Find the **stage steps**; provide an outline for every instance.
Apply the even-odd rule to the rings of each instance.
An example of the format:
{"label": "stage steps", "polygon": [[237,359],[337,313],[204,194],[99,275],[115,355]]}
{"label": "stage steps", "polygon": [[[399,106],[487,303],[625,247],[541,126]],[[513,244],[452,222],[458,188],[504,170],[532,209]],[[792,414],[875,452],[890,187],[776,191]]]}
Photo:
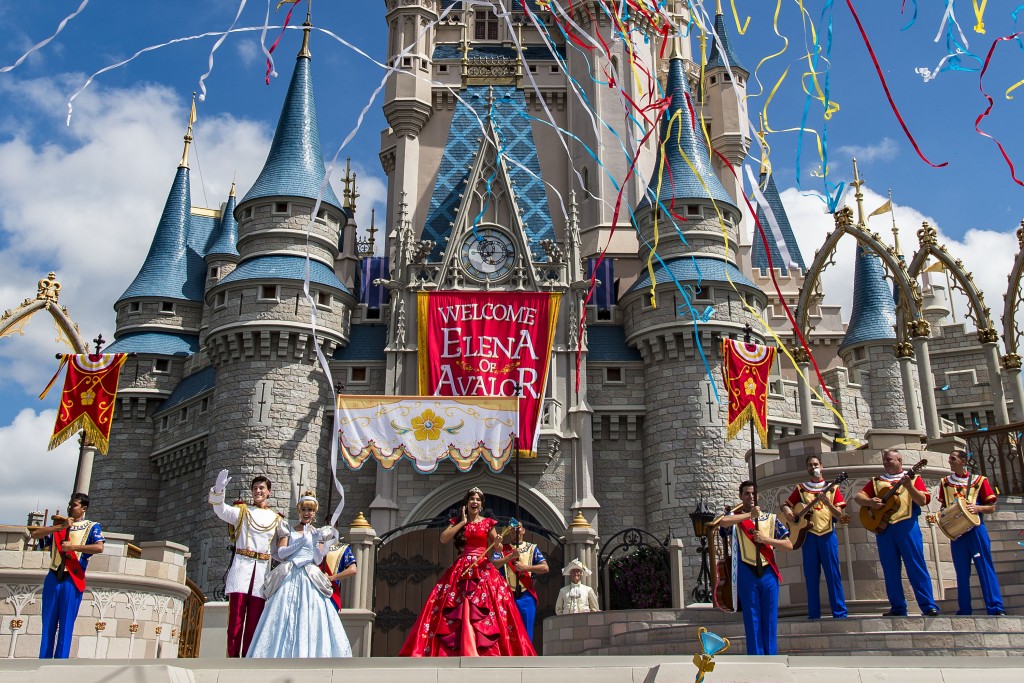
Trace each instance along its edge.
{"label": "stage steps", "polygon": [[[1013,616],[932,617],[914,616],[904,617],[853,616],[842,620],[827,618],[816,621],[793,617],[779,619],[779,654],[816,655],[896,656],[900,655],[929,656],[995,656],[1024,655],[1024,618]],[[647,628],[623,632],[612,636],[610,645],[581,651],[582,655],[682,655],[696,651],[696,629],[702,625],[731,641],[730,654],[741,654],[746,652],[742,623],[736,616],[727,621],[717,619],[709,612],[703,621],[688,623],[653,623]]]}

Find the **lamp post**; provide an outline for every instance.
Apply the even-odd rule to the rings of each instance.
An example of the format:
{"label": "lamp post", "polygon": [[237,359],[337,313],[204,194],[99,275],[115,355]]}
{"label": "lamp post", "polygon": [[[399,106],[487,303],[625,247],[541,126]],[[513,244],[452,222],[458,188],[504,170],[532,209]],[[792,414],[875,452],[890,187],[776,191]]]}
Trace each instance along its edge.
{"label": "lamp post", "polygon": [[707,603],[712,601],[712,590],[710,586],[710,569],[708,559],[709,553],[707,536],[706,534],[708,525],[717,517],[714,512],[708,508],[702,496],[694,510],[689,514],[695,535],[700,544],[699,553],[701,557],[701,565],[696,584],[691,594],[694,601],[698,603]]}

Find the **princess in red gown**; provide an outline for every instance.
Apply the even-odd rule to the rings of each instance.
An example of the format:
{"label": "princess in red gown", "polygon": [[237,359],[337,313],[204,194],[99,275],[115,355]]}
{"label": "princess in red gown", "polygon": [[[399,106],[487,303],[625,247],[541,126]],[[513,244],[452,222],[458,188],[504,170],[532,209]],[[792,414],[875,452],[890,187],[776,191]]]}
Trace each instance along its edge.
{"label": "princess in red gown", "polygon": [[481,516],[484,500],[483,492],[474,486],[463,500],[461,520],[450,519],[450,526],[441,533],[441,541],[444,545],[455,538],[456,548],[462,550],[453,565],[447,569],[433,589],[400,651],[400,656],[425,657],[466,656],[536,656],[535,651],[523,623],[508,584],[484,553],[499,537],[496,520]]}

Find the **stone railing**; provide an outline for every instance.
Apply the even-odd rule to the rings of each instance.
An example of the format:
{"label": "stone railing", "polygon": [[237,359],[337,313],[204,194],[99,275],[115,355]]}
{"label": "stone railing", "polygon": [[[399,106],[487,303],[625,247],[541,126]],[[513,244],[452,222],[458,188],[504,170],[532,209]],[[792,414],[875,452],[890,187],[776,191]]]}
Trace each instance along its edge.
{"label": "stone railing", "polygon": [[[70,656],[74,658],[120,659],[135,658],[177,658],[183,603],[190,593],[185,584],[186,547],[168,542],[141,543],[139,557],[128,557],[128,542],[134,538],[130,535],[105,532],[104,552],[91,558],[87,573],[87,585],[75,625]],[[42,586],[50,561],[50,553],[36,550],[25,526],[0,526],[0,658],[38,658],[41,635]]]}

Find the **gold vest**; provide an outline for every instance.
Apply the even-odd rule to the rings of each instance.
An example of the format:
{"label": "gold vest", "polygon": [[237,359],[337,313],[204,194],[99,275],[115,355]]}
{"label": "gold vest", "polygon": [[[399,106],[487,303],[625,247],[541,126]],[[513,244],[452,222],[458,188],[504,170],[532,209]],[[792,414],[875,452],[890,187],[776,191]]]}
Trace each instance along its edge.
{"label": "gold vest", "polygon": [[[92,528],[96,523],[83,519],[70,525],[65,543],[73,545],[85,545]],[[51,556],[50,569],[57,570],[60,566],[62,562],[62,556],[57,552],[57,543],[52,543],[50,547]],[[76,557],[81,558],[81,553],[75,552]]]}
{"label": "gold vest", "polygon": [[[751,566],[757,566],[758,551],[754,543],[743,529],[737,528],[736,530],[741,559],[745,563]],[[776,514],[763,513],[757,522],[756,526],[763,536],[775,539]],[[762,566],[768,566],[767,561],[762,557],[761,562]]]}
{"label": "gold vest", "polygon": [[985,479],[981,474],[977,476],[970,476],[967,487],[959,487],[949,482],[949,478],[945,477],[940,480],[940,485],[943,495],[943,500],[946,506],[949,506],[955,497],[964,497],[966,504],[977,504],[977,499],[980,493],[981,486]]}
{"label": "gold vest", "polygon": [[[518,555],[518,565],[531,565],[536,544],[525,542],[514,548]],[[505,576],[513,592],[517,591],[519,587],[519,578],[511,562],[504,566]]]}
{"label": "gold vest", "polygon": [[[900,491],[896,494],[900,501],[900,508],[889,518],[889,524],[893,524],[911,518],[912,512],[912,500],[910,496],[909,487],[914,485],[914,482],[910,482],[900,487]],[[879,498],[883,498],[886,492],[890,490],[896,482],[890,482],[884,479],[876,477],[872,480],[874,484],[875,496]]]}
{"label": "gold vest", "polygon": [[[823,500],[812,512],[810,518],[810,524],[808,531],[813,534],[821,536],[830,533],[833,529],[833,519],[831,511]],[[797,487],[798,489],[801,501],[806,508],[817,496],[817,492],[806,491],[802,485]],[[830,502],[834,502],[835,494],[835,486],[823,497]]]}
{"label": "gold vest", "polygon": [[330,574],[334,574],[339,572],[339,565],[342,557],[345,551],[349,546],[348,544],[342,544],[331,549],[325,557],[325,562]]}

